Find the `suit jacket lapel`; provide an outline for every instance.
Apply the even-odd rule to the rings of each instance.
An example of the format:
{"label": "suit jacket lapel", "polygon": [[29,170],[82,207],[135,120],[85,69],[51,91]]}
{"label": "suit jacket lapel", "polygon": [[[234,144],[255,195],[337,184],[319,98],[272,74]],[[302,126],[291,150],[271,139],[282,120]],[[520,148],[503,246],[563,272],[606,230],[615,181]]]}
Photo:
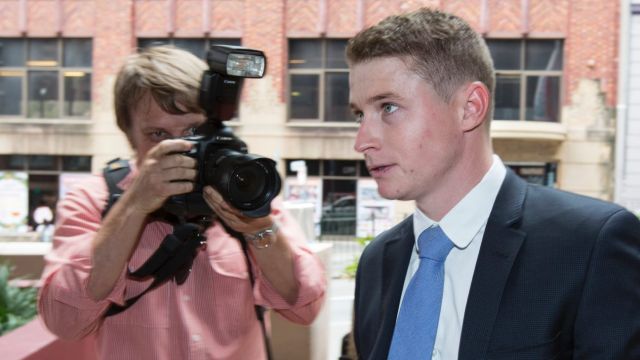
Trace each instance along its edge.
{"label": "suit jacket lapel", "polygon": [[527,184],[509,169],[497,197],[487,224],[473,277],[464,317],[459,353],[459,359],[473,359],[484,358],[487,352],[493,327],[498,311],[503,291],[513,264],[526,234],[517,228],[522,215],[522,209],[526,193]]}
{"label": "suit jacket lapel", "polygon": [[396,235],[386,241],[383,254],[382,285],[383,287],[381,292],[382,296],[380,300],[382,317],[381,326],[373,353],[375,359],[386,359],[393,334],[400,302],[401,294],[414,242],[413,226],[412,215],[400,224]]}

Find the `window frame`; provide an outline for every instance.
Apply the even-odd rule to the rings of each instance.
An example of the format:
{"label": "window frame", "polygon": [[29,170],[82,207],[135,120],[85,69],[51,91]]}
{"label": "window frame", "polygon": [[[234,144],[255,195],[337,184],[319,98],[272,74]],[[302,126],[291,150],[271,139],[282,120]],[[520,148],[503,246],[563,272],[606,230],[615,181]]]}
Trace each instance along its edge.
{"label": "window frame", "polygon": [[[566,43],[564,39],[557,38],[551,39],[526,39],[520,38],[516,39],[494,38],[484,38],[488,46],[491,41],[513,41],[519,43],[520,60],[519,69],[515,70],[503,70],[495,68],[495,87],[494,91],[497,90],[497,80],[499,76],[512,77],[517,77],[520,82],[519,86],[520,94],[518,114],[518,119],[495,119],[495,105],[496,99],[494,93],[494,112],[492,121],[520,121],[537,122],[562,123],[562,107],[564,92],[563,74],[566,61],[564,52]],[[557,121],[552,121],[527,119],[527,82],[529,78],[536,77],[544,77],[546,76],[558,78],[558,104]],[[563,58],[561,69],[557,70],[526,70],[526,48],[527,42],[533,41],[562,41],[561,45]]]}
{"label": "window frame", "polygon": [[[232,43],[238,42],[237,46],[242,46],[242,39],[237,37],[225,38],[196,37],[187,37],[183,38],[179,37],[136,37],[136,47],[138,51],[147,46],[151,45],[154,40],[164,45],[170,45],[175,46],[180,49],[191,52],[187,48],[181,47],[175,44],[176,41],[187,41],[192,40],[199,41],[203,41],[203,53],[205,57],[201,57],[202,60],[206,61],[206,52],[210,45],[217,42]],[[146,45],[141,46],[141,41],[150,43]]]}
{"label": "window frame", "polygon": [[[22,66],[4,66],[0,65],[0,74],[7,73],[14,74],[19,77],[22,89],[20,93],[21,99],[20,114],[0,114],[0,122],[11,121],[17,119],[23,120],[31,124],[38,123],[47,123],[61,120],[75,122],[73,121],[87,122],[92,118],[93,108],[93,58],[91,66],[72,66],[66,67],[64,64],[64,42],[67,40],[87,40],[91,42],[91,47],[93,50],[93,38],[87,37],[71,37],[43,38],[37,37],[19,38],[3,37],[2,40],[18,40],[23,42],[23,59],[24,61]],[[37,73],[39,72],[56,72],[57,86],[57,100],[58,108],[56,117],[29,117],[29,77],[30,73]],[[83,72],[90,76],[89,87],[90,94],[88,115],[67,115],[65,112],[66,99],[65,98],[65,73],[70,72]],[[52,40],[56,42],[57,54],[56,64],[53,66],[48,66],[44,65],[40,66],[29,65],[29,56],[28,54],[30,42],[39,40]]]}
{"label": "window frame", "polygon": [[[289,38],[287,42],[287,64],[289,64],[290,55],[289,51],[292,41],[316,41],[321,46],[320,55],[321,67],[315,68],[291,68],[287,65],[286,88],[287,94],[286,98],[287,114],[287,123],[297,125],[310,125],[317,126],[320,124],[327,124],[331,126],[341,126],[358,127],[354,119],[346,119],[345,121],[333,120],[327,120],[327,115],[325,110],[326,104],[325,94],[327,85],[326,82],[327,75],[332,73],[349,74],[349,68],[326,67],[326,63],[328,58],[329,41],[348,41],[348,38]],[[318,75],[318,97],[317,101],[318,109],[318,118],[295,118],[291,116],[291,78],[296,75]]]}

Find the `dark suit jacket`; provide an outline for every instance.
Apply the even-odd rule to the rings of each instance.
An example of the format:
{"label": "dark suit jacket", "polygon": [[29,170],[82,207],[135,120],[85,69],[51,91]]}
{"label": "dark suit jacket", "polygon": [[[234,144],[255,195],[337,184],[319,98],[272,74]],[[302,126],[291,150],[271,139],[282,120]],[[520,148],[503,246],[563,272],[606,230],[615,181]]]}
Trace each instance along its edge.
{"label": "dark suit jacket", "polygon": [[[509,170],[499,192],[487,224],[473,277],[464,317],[458,359],[640,359],[640,221],[627,210],[613,204],[548,188],[528,184]],[[363,251],[356,278],[354,336],[360,359],[387,359],[404,281],[414,241],[412,219],[410,217],[378,237]]]}

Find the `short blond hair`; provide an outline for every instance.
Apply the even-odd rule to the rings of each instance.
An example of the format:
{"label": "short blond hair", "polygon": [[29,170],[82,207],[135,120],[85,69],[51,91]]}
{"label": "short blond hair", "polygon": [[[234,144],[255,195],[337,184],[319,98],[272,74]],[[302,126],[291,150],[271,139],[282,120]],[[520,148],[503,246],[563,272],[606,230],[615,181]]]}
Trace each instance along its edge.
{"label": "short blond hair", "polygon": [[202,74],[207,69],[207,65],[193,54],[169,45],[147,47],[129,56],[118,72],[114,89],[115,109],[117,125],[128,137],[132,121],[131,113],[144,96],[150,95],[157,104],[166,112],[172,114],[202,113],[203,111],[199,105],[199,90]]}
{"label": "short blond hair", "polygon": [[485,84],[492,95],[495,87],[495,77],[493,63],[485,41],[462,19],[454,15],[427,8],[422,8],[406,14],[390,16],[379,23],[362,31],[349,41],[345,52],[350,65],[353,65],[382,57],[396,57],[404,60],[410,68],[428,82],[442,99],[448,102],[456,89],[466,82],[479,81]]}

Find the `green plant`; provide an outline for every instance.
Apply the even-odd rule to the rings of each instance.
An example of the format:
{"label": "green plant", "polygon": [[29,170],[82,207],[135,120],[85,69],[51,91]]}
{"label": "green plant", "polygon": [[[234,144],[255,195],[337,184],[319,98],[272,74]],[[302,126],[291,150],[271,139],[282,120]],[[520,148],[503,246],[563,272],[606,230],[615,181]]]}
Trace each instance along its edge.
{"label": "green plant", "polygon": [[[359,255],[354,257],[354,259],[350,264],[345,267],[344,271],[344,275],[349,278],[354,278],[356,274],[357,269],[360,256]],[[357,242],[364,247],[374,239],[374,237],[372,236],[366,236],[368,237],[363,237],[357,238]]]}
{"label": "green plant", "polygon": [[37,313],[36,305],[37,293],[37,289],[33,288],[20,288],[13,286],[9,283],[9,278],[13,268],[7,264],[0,264],[0,335],[1,335],[24,324],[32,319]]}

